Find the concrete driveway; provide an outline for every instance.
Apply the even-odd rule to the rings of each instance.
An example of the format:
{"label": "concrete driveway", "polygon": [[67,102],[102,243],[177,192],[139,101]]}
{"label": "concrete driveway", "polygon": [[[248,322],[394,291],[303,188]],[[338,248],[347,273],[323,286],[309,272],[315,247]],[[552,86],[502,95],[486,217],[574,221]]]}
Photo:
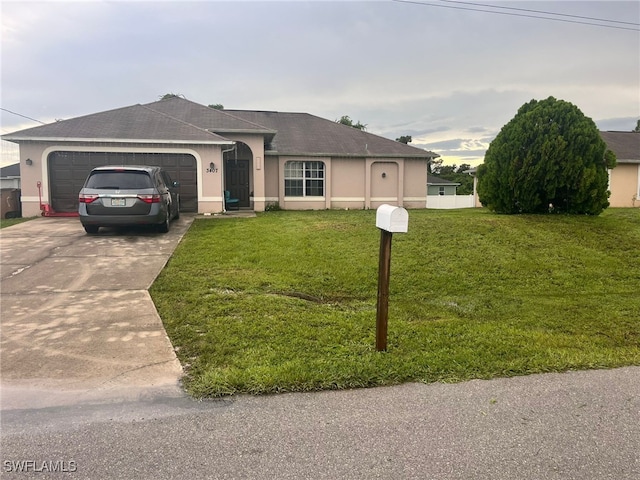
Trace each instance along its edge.
{"label": "concrete driveway", "polygon": [[3,410],[47,407],[88,401],[103,402],[130,400],[157,395],[182,396],[179,381],[182,371],[148,291],[193,220],[193,216],[183,216],[171,226],[169,234],[159,234],[147,229],[107,230],[96,236],[87,236],[77,218],[40,218],[0,230],[0,313],[1,317],[0,346],[1,405]]}

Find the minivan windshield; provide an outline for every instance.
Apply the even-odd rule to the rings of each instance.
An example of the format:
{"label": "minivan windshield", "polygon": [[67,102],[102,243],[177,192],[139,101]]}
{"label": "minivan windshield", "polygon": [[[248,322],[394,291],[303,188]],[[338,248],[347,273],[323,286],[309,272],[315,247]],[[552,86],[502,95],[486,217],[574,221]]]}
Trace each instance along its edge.
{"label": "minivan windshield", "polygon": [[120,190],[153,188],[153,184],[151,179],[147,172],[141,171],[114,171],[103,170],[99,171],[94,171],[88,179],[86,184],[86,188],[101,189],[111,189]]}

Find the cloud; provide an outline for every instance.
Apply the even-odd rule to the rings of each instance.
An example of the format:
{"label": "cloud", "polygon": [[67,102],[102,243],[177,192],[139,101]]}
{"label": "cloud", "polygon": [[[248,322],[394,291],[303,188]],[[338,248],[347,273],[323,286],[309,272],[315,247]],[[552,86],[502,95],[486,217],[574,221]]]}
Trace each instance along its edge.
{"label": "cloud", "polygon": [[431,143],[413,143],[410,145],[438,153],[442,159],[444,164],[458,164],[464,163],[476,165],[482,161],[491,140],[488,138],[483,139],[465,138],[455,138]]}
{"label": "cloud", "polygon": [[[633,128],[640,115],[640,40],[636,32],[395,2],[298,2],[136,1],[92,2],[34,2],[2,2],[2,83],[4,108],[47,122],[156,100],[162,93],[179,93],[202,104],[221,103],[229,108],[307,112],[332,120],[347,115],[368,125],[368,131],[390,138],[411,134],[414,144],[429,145],[460,141],[450,153],[477,154],[526,101],[552,96],[572,102],[604,129]],[[562,13],[628,21],[640,18],[639,2],[520,2],[517,7],[554,10]],[[2,133],[24,128],[23,119],[2,111]]]}
{"label": "cloud", "polygon": [[617,118],[603,119],[596,122],[598,128],[602,131],[632,131],[636,128],[637,122],[640,118],[640,115],[634,117],[627,117]]}

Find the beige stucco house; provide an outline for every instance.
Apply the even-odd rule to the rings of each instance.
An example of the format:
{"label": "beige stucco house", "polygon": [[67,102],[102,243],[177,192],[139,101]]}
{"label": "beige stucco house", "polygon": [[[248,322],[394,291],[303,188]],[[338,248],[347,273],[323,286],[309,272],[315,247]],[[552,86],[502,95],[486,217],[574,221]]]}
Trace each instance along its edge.
{"label": "beige stucco house", "polygon": [[309,114],[235,110],[217,110],[177,97],[142,105],[136,105],[57,122],[4,135],[2,139],[19,144],[23,216],[38,215],[46,203],[48,214],[73,214],[77,209],[77,195],[91,167],[108,164],[151,164],[164,166],[175,180],[180,182],[181,210],[204,213],[225,211],[224,192],[239,200],[240,208],[264,211],[270,204],[285,209],[375,208],[384,203],[411,208],[426,208],[427,164],[436,154]]}
{"label": "beige stucco house", "polygon": [[640,207],[640,132],[630,132],[609,131],[600,133],[608,148],[616,154],[617,160],[617,166],[609,171],[609,190],[612,192],[609,199],[611,207]]}

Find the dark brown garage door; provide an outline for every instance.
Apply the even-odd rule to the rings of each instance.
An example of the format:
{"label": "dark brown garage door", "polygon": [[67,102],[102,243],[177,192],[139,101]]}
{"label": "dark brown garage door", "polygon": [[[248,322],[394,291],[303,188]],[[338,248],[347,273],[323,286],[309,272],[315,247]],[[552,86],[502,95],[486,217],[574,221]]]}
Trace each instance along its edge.
{"label": "dark brown garage door", "polygon": [[173,179],[179,182],[179,188],[181,203],[181,212],[197,212],[198,207],[197,198],[197,185],[196,160],[192,155],[186,154],[156,153],[82,152],[60,151],[51,153],[48,157],[49,173],[49,182],[51,194],[51,206],[55,212],[73,212],[78,210],[78,194],[92,168],[104,165],[155,165],[164,167]]}

